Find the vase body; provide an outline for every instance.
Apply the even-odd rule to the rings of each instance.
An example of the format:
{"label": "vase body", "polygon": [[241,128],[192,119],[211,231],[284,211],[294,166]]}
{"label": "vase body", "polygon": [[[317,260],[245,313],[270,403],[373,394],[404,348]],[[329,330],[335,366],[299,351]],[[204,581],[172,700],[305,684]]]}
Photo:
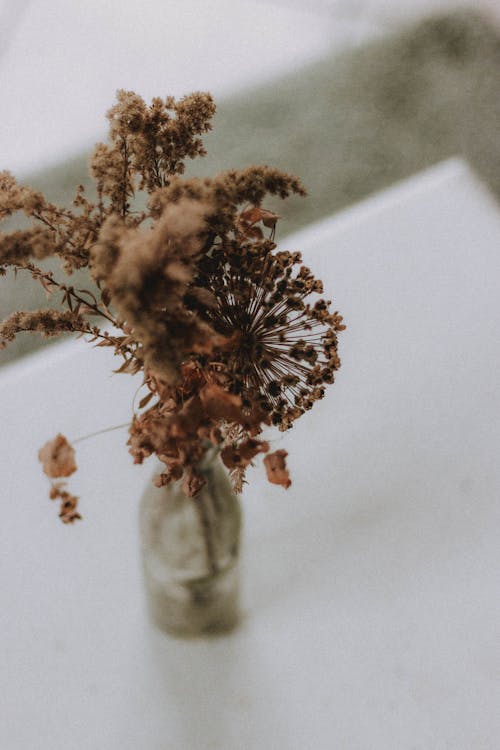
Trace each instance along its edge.
{"label": "vase body", "polygon": [[239,609],[239,560],[241,517],[240,501],[233,491],[226,473],[218,457],[212,452],[197,469],[205,478],[206,484],[193,498],[184,494],[179,481],[158,489],[151,482],[143,494],[140,510],[140,528],[144,579],[149,612],[152,620],[159,628],[169,633],[184,637],[226,632],[237,624]]}

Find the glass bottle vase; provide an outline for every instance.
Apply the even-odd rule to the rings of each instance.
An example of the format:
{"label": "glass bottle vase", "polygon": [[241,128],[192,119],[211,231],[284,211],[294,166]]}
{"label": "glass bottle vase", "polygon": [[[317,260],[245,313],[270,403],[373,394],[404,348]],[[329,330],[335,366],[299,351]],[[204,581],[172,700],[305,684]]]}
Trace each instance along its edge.
{"label": "glass bottle vase", "polygon": [[184,637],[226,632],[232,629],[238,622],[239,604],[239,560],[241,517],[240,499],[234,492],[218,455],[211,449],[197,468],[207,482],[195,497],[186,496],[179,481],[158,489],[151,482],[143,494],[140,509],[140,528],[143,568],[148,609],[152,620],[162,630],[175,635]]}

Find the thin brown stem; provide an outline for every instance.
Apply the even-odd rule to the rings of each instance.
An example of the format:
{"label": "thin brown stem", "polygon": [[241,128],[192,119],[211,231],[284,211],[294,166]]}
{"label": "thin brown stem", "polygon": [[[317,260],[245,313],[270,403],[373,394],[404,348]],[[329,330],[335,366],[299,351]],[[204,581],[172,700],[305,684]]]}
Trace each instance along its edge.
{"label": "thin brown stem", "polygon": [[121,214],[124,218],[128,211],[128,190],[127,186],[130,164],[126,137],[122,141],[123,169],[122,189],[121,206]]}
{"label": "thin brown stem", "polygon": [[74,445],[96,436],[109,432],[124,428],[130,426],[130,422],[121,424],[106,428],[93,432],[81,437],[71,440],[71,443]]}
{"label": "thin brown stem", "polygon": [[218,573],[218,567],[217,563],[214,543],[212,533],[212,526],[210,522],[209,513],[203,498],[203,492],[201,492],[192,499],[199,517],[205,548],[208,566],[209,570],[212,575]]}
{"label": "thin brown stem", "polygon": [[[32,264],[28,263],[24,265],[18,264],[12,264],[15,269],[20,270],[26,270],[30,272],[32,276],[44,281],[50,286],[54,286],[60,291],[67,295],[71,296],[76,302],[82,304],[91,309],[98,315],[106,319],[116,327],[120,327],[114,317],[100,308],[96,302],[92,303],[84,299],[75,291],[74,287],[70,287],[59,282],[49,273],[44,272]],[[83,292],[93,296],[91,292]]]}

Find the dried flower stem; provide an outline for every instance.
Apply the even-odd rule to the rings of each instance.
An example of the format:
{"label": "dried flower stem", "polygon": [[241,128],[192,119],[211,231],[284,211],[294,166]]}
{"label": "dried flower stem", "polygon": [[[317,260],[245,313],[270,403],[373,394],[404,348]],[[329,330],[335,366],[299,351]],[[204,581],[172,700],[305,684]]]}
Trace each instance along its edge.
{"label": "dried flower stem", "polygon": [[109,427],[98,430],[81,437],[72,440],[71,443],[74,445],[82,442],[105,433],[122,429],[126,427],[130,427],[130,421],[122,424]]}
{"label": "dried flower stem", "polygon": [[217,558],[214,545],[213,534],[213,530],[207,506],[207,502],[206,493],[202,491],[194,497],[192,499],[199,518],[206,552],[207,564],[211,575],[218,573]]}
{"label": "dried flower stem", "polygon": [[[71,286],[66,285],[56,280],[51,272],[46,272],[30,263],[24,264],[11,264],[16,271],[28,271],[35,279],[39,281],[46,290],[50,293],[52,287],[63,293],[66,299],[74,301],[78,305],[85,305],[85,307],[91,309],[93,313],[106,319],[116,327],[119,327],[119,323],[109,312],[104,310],[99,307],[92,292],[88,290],[78,290],[93,298],[93,302],[86,300]],[[72,309],[72,302],[69,302],[69,308]]]}

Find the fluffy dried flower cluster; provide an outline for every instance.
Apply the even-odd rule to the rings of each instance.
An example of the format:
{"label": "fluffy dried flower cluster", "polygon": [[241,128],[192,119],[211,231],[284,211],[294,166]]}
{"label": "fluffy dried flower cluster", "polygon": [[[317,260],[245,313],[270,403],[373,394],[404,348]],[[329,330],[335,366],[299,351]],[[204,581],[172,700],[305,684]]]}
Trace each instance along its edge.
{"label": "fluffy dried flower cluster", "polygon": [[[0,274],[10,267],[30,274],[50,295],[59,294],[63,309],[15,312],[0,325],[0,345],[4,346],[22,331],[37,331],[48,337],[71,331],[86,335],[99,346],[110,346],[123,361],[117,372],[143,373],[145,394],[131,422],[128,446],[136,464],[154,453],[165,466],[155,481],[158,487],[179,479],[187,495],[195,496],[205,482],[197,467],[208,449],[216,445],[238,492],[242,487],[246,467],[262,452],[269,482],[290,486],[285,450],[270,451],[269,443],[260,436],[265,425],[273,425],[285,431],[324,394],[325,385],[332,383],[340,363],[337,353],[337,333],[344,328],[341,316],[321,297],[322,285],[302,262],[300,252],[277,251],[274,236],[278,216],[261,205],[265,197],[305,193],[298,179],[268,166],[224,172],[211,179],[182,178],[185,159],[205,154],[200,135],[208,131],[215,108],[210,94],[196,93],[179,100],[155,98],[149,106],[134,92],[118,91],[116,104],[108,111],[110,143],[97,145],[89,165],[96,182],[97,201],[90,201],[79,186],[71,209],[60,208],[47,201],[41,193],[18,184],[8,172],[0,173],[0,220],[20,211],[33,220],[31,228],[0,234]],[[73,449],[60,434],[39,452],[45,473],[53,479],[70,476],[76,468]],[[86,266],[99,294],[76,288],[35,263],[55,254],[67,274]],[[62,500],[60,516],[66,524],[78,518],[77,499],[57,481],[51,485],[50,498]],[[146,210],[134,211],[134,197],[143,190],[149,196]]]}

